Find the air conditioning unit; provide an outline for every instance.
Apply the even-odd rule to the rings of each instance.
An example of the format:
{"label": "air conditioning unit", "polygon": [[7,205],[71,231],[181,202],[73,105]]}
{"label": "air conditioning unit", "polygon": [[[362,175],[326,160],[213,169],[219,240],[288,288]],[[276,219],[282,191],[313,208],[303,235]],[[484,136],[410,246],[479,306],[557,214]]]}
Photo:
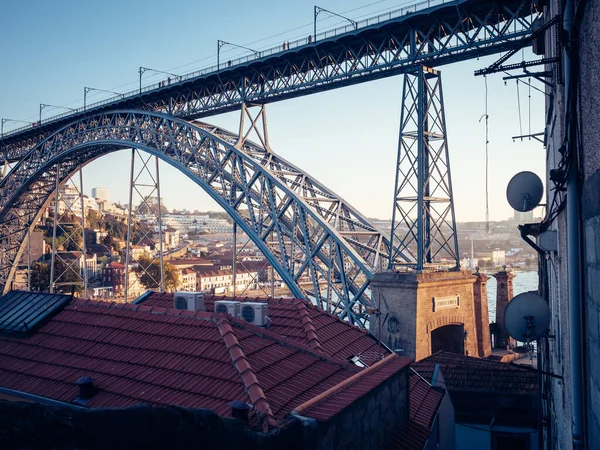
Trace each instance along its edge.
{"label": "air conditioning unit", "polygon": [[266,326],[271,322],[267,315],[268,311],[268,304],[264,302],[243,302],[241,305],[241,313],[240,317],[244,319],[246,322],[262,327]]}
{"label": "air conditioning unit", "polygon": [[214,302],[214,312],[219,313],[228,314],[236,318],[240,317],[240,301],[234,301],[220,300]]}
{"label": "air conditioning unit", "polygon": [[204,303],[204,293],[200,292],[176,292],[174,295],[174,309],[196,311],[206,311]]}

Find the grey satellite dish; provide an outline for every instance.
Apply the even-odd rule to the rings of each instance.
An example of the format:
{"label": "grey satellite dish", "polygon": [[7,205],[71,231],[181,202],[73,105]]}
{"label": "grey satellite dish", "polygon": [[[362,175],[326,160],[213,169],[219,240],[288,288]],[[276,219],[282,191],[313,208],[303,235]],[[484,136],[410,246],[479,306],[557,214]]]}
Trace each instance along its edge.
{"label": "grey satellite dish", "polygon": [[542,181],[534,172],[524,171],[515,175],[510,181],[507,187],[507,199],[512,208],[520,212],[527,212],[532,210],[538,206],[543,196],[544,189]]}
{"label": "grey satellite dish", "polygon": [[504,323],[509,335],[518,341],[528,343],[536,340],[544,334],[548,330],[550,322],[550,311],[548,305],[541,296],[534,292],[527,292],[518,295],[511,300],[506,307],[504,315]]}

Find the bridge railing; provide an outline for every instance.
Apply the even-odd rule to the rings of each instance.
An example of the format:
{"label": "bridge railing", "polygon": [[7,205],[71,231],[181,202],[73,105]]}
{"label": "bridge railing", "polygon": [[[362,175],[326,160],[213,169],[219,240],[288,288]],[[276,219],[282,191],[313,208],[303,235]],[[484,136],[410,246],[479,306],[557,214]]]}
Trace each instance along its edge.
{"label": "bridge railing", "polygon": [[356,26],[350,24],[323,31],[314,36],[299,39],[292,41],[285,41],[285,48],[281,45],[262,50],[257,55],[253,54],[226,61],[222,63],[191,72],[181,76],[171,84],[163,84],[163,81],[147,85],[139,89],[132,90],[121,95],[112,97],[93,103],[88,104],[85,109],[81,107],[42,120],[32,125],[27,125],[4,133],[3,138],[32,128],[68,117],[76,116],[86,111],[119,101],[134,97],[146,92],[166,88],[173,85],[208,74],[214,73],[269,56],[305,46],[312,45],[326,39],[341,35],[400,17],[425,10],[429,8],[451,3],[458,3],[458,0],[423,0],[407,6],[355,22]]}

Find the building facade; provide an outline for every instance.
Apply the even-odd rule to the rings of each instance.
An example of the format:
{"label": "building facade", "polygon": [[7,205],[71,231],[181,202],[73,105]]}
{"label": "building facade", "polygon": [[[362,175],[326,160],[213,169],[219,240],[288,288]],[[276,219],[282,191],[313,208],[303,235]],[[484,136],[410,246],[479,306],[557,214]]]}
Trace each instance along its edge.
{"label": "building facade", "polygon": [[598,151],[600,147],[598,96],[600,89],[600,62],[598,51],[600,40],[600,1],[553,0],[546,3],[544,14],[546,18],[561,17],[560,26],[551,28],[546,34],[545,45],[546,57],[562,54],[562,65],[549,65],[545,68],[552,73],[551,86],[546,88],[546,115],[545,142],[547,149],[546,193],[549,212],[542,224],[547,230],[557,232],[558,248],[545,252],[544,258],[540,258],[542,294],[548,299],[552,320],[549,332],[552,337],[541,346],[542,369],[558,377],[543,377],[543,395],[547,400],[544,413],[548,426],[545,430],[544,440],[547,449],[598,448],[600,441],[600,159]]}

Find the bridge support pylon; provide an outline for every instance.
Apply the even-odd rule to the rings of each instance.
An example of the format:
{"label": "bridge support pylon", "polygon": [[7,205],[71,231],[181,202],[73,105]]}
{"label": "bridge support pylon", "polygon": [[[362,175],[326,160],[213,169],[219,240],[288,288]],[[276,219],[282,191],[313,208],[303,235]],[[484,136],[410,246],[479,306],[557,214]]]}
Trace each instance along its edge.
{"label": "bridge support pylon", "polygon": [[[79,169],[79,183],[68,184],[69,179],[61,188],[60,181],[60,162],[56,167],[54,194],[53,213],[52,248],[50,270],[50,292],[69,292],[73,290],[83,289],[77,295],[83,298],[88,298],[88,270],[85,228],[85,206],[82,168]],[[28,258],[28,266],[30,269],[30,247],[29,240],[31,229],[31,224],[27,231],[28,242],[27,246]],[[30,272],[27,277],[31,278]],[[62,251],[58,251],[60,246]]]}
{"label": "bridge support pylon", "polygon": [[[127,230],[125,256],[124,287],[124,302],[128,302],[130,297],[137,297],[147,288],[165,292],[165,279],[163,249],[164,240],[163,236],[162,207],[158,157],[143,153],[136,149],[132,149],[129,196]],[[143,226],[139,220],[134,221],[134,216],[138,219],[141,214],[148,219]],[[157,242],[153,241],[154,231],[154,224],[156,224],[157,232]],[[130,277],[130,271],[135,267],[136,276]],[[133,205],[139,198],[139,203],[137,207]],[[154,171],[151,165],[154,159]],[[136,170],[136,159],[139,163]]]}
{"label": "bridge support pylon", "polygon": [[414,71],[404,75],[402,107],[398,148],[390,245],[391,249],[388,268],[411,267],[419,272],[437,265],[458,269],[460,265],[453,198],[441,77],[441,71],[421,66]]}

